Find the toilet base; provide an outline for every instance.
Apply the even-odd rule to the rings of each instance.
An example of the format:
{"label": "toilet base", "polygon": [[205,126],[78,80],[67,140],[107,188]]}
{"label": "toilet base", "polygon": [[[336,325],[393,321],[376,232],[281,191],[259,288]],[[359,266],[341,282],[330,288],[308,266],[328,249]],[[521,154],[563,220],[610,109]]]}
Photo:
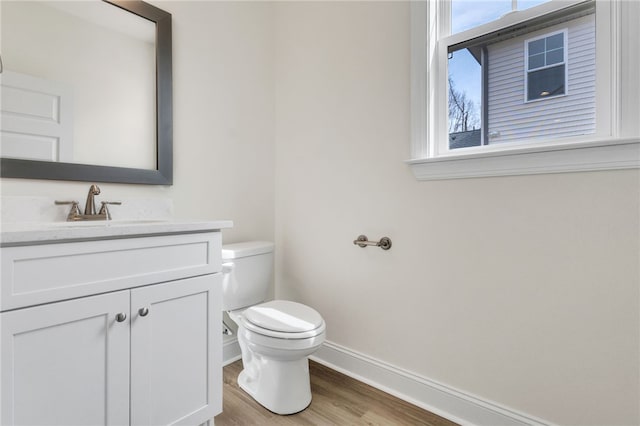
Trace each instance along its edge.
{"label": "toilet base", "polygon": [[237,336],[242,355],[243,369],[237,379],[239,386],[257,402],[267,409],[276,414],[285,415],[297,413],[308,407],[312,399],[310,383],[308,356],[312,354],[321,346],[325,339],[324,323],[316,335],[302,338],[286,338],[274,337],[250,331],[244,325],[241,313],[237,312],[230,312],[230,318],[238,324]]}
{"label": "toilet base", "polygon": [[[307,357],[294,361],[278,361],[254,355],[252,361],[245,363],[243,358],[244,368],[238,377],[238,385],[255,400],[270,411],[280,415],[293,414],[302,411],[310,405],[312,399],[310,385],[308,363]],[[258,370],[255,363],[259,363],[260,367]]]}
{"label": "toilet base", "polygon": [[241,323],[238,328],[238,340],[242,355],[243,369],[237,379],[239,386],[255,400],[269,410],[277,414],[284,415],[293,414],[301,411],[308,407],[312,399],[310,382],[308,356],[315,352],[324,341],[324,333],[312,338],[287,340],[275,339],[250,332]]}

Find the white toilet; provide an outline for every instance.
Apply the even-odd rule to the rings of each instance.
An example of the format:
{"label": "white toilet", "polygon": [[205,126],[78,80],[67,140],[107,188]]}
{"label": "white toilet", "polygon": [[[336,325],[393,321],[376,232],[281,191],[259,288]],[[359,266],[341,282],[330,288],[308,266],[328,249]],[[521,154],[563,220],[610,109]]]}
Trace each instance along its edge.
{"label": "white toilet", "polygon": [[274,244],[270,242],[256,241],[222,245],[223,274],[223,308],[238,326],[238,339],[242,355],[243,369],[238,378],[240,387],[266,408],[275,413],[285,415],[303,411],[311,402],[311,395],[308,364],[308,356],[317,350],[325,339],[325,322],[319,313],[308,306],[295,302],[280,300],[265,302],[272,273]]}

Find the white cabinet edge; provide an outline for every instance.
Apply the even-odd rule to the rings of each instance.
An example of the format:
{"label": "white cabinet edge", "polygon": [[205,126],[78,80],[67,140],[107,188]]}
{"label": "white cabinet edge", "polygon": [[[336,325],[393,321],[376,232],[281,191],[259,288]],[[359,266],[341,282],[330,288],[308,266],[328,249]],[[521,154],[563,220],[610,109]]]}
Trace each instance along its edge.
{"label": "white cabinet edge", "polygon": [[195,233],[219,232],[220,230],[233,227],[233,222],[229,220],[223,220],[203,222],[182,221],[117,221],[93,222],[92,221],[73,223],[68,222],[20,223],[3,223],[0,242],[3,247],[23,245],[85,241],[104,239],[113,239]]}

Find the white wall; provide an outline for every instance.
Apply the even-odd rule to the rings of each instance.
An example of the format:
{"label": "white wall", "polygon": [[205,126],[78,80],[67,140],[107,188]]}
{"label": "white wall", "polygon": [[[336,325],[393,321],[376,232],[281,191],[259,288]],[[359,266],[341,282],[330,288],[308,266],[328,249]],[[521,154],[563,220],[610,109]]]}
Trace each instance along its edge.
{"label": "white wall", "polygon": [[[637,171],[579,173],[430,182],[417,182],[403,162],[409,155],[409,5],[401,2],[286,2],[276,6],[276,176],[277,296],[300,301],[316,308],[328,323],[328,341],[500,404],[562,425],[640,424],[639,323],[639,175]],[[394,243],[390,251],[355,247],[351,241],[364,232],[371,240],[388,235]]]}
{"label": "white wall", "polygon": [[[153,1],[157,6],[173,14],[174,164],[174,185],[170,187],[114,184],[100,184],[102,191],[100,199],[113,200],[146,197],[173,198],[175,217],[191,219],[232,219],[236,227],[223,233],[225,242],[255,238],[274,239],[274,176],[273,39],[272,5],[266,3],[229,3],[223,2]],[[89,183],[15,179],[4,179],[0,183],[1,195],[49,196],[61,199],[77,199],[84,203]],[[112,213],[116,216],[118,207],[112,207]]]}

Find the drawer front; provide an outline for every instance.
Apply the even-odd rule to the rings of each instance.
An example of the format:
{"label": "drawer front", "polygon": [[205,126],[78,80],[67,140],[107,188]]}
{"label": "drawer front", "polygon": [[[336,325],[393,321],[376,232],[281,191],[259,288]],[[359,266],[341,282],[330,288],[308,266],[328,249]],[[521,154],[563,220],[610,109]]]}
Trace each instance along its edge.
{"label": "drawer front", "polygon": [[1,256],[2,267],[1,275],[0,307],[1,311],[107,292],[217,272],[221,270],[221,232],[202,233],[66,243],[3,248]]}

